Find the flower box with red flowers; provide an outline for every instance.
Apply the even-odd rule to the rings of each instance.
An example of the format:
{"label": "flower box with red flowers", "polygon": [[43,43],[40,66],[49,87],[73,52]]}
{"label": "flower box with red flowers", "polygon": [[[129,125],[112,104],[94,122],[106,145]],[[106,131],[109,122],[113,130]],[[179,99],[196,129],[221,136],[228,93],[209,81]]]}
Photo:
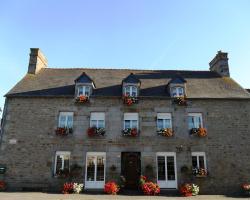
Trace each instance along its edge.
{"label": "flower box with red flowers", "polygon": [[138,98],[133,96],[125,95],[123,97],[123,103],[129,106],[134,104],[138,103]]}
{"label": "flower box with red flowers", "polygon": [[200,178],[209,176],[208,175],[208,173],[206,169],[202,168],[193,168],[192,171],[194,176]]}
{"label": "flower box with red flowers", "polygon": [[5,191],[7,187],[5,182],[0,180],[0,192],[3,191]]}
{"label": "flower box with red flowers", "polygon": [[173,130],[170,128],[166,128],[158,130],[157,129],[157,134],[165,137],[172,137],[174,134]]}
{"label": "flower box with red flowers", "polygon": [[75,98],[75,102],[80,103],[85,103],[89,102],[89,97],[84,95],[81,95]]}
{"label": "flower box with red flowers", "polygon": [[177,97],[172,101],[176,104],[182,106],[187,106],[187,102],[186,97]]}
{"label": "flower box with red flowers", "polygon": [[135,128],[129,128],[122,130],[123,137],[124,136],[128,136],[135,137],[139,135],[139,131]]}
{"label": "flower box with red flowers", "polygon": [[192,128],[190,131],[190,135],[197,135],[199,137],[203,137],[207,136],[207,130],[204,128]]}
{"label": "flower box with red flowers", "polygon": [[73,133],[73,128],[63,127],[57,127],[57,129],[55,131],[56,135],[65,136],[66,136]]}
{"label": "flower box with red flowers", "polygon": [[95,136],[104,136],[105,134],[105,129],[103,128],[92,127],[88,128],[87,132],[88,136],[92,137]]}

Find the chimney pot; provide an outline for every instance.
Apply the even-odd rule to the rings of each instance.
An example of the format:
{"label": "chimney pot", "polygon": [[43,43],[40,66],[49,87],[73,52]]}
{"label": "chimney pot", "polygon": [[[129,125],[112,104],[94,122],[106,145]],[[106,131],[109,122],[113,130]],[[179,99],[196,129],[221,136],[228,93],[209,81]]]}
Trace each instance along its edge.
{"label": "chimney pot", "polygon": [[226,77],[230,77],[229,67],[228,60],[228,53],[220,51],[218,51],[216,55],[210,63],[209,62],[210,67],[210,71],[214,71],[221,75],[221,76]]}
{"label": "chimney pot", "polygon": [[39,48],[30,48],[30,56],[28,69],[28,73],[31,74],[36,74],[43,68],[47,67],[48,63],[47,59],[46,58],[43,54]]}

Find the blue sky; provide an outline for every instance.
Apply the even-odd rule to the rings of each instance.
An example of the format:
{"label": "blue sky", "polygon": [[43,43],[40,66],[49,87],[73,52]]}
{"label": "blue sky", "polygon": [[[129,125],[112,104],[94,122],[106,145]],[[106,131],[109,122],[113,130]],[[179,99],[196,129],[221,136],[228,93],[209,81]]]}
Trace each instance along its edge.
{"label": "blue sky", "polygon": [[150,69],[167,69],[208,70],[208,64],[219,49],[229,53],[229,59],[231,76],[244,87],[250,87],[250,1],[246,0],[187,0],[108,0],[52,0],[37,1],[33,0],[1,0],[0,5],[0,107],[3,107],[4,100],[2,96],[22,78],[27,71],[29,52],[30,47],[40,47],[49,61],[49,67],[100,67]]}

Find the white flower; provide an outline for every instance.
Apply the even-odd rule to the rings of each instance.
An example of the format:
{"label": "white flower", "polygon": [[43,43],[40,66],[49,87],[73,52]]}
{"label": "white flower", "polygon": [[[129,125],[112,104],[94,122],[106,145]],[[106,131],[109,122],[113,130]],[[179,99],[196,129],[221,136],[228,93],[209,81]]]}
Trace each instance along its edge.
{"label": "white flower", "polygon": [[199,194],[199,186],[194,184],[192,184],[192,195],[195,196]]}
{"label": "white flower", "polygon": [[83,187],[85,185],[82,184],[74,183],[73,187],[74,193],[79,194],[81,191],[82,193]]}

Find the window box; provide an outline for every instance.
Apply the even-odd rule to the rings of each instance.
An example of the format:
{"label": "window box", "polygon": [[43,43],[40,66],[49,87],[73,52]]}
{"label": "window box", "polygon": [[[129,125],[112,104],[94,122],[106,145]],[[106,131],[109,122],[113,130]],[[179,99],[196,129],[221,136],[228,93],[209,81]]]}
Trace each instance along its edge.
{"label": "window box", "polygon": [[126,95],[124,95],[123,98],[123,103],[129,106],[134,104],[138,103],[138,98],[134,96]]}
{"label": "window box", "polygon": [[175,97],[173,102],[178,105],[183,106],[187,106],[187,101],[186,97],[176,97],[176,99]]}
{"label": "window box", "polygon": [[60,127],[56,127],[58,128],[55,130],[56,135],[65,136],[69,135],[67,134],[72,134],[73,132],[73,128],[69,128],[65,127],[64,128]]}
{"label": "window box", "polygon": [[83,95],[81,95],[75,98],[76,103],[85,103],[89,102],[89,96]]}
{"label": "window box", "polygon": [[159,135],[167,137],[172,137],[174,134],[173,130],[170,128],[162,128],[164,129],[157,130],[158,135]]}
{"label": "window box", "polygon": [[192,128],[190,131],[190,135],[196,135],[200,137],[204,137],[207,136],[207,130],[204,128]]}
{"label": "window box", "polygon": [[193,168],[192,172],[193,170],[193,175],[198,178],[200,178],[207,177],[208,173],[207,170],[206,170],[203,168]]}
{"label": "window box", "polygon": [[104,136],[105,134],[105,129],[103,128],[92,127],[88,128],[87,132],[88,136],[92,137],[95,136]]}
{"label": "window box", "polygon": [[122,131],[123,136],[130,136],[135,137],[139,135],[139,131],[135,128],[127,128],[123,130]]}

